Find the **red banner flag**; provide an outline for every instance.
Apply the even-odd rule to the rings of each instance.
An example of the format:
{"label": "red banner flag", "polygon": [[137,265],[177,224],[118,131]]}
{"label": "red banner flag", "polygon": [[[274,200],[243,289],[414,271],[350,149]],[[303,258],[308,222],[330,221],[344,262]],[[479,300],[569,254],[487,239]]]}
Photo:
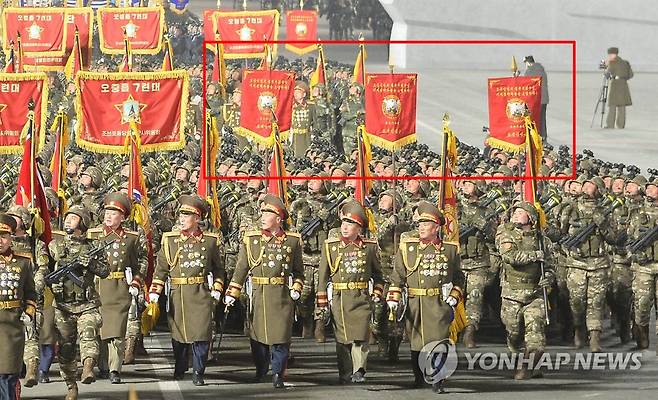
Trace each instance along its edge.
{"label": "red banner flag", "polygon": [[367,74],[365,90],[365,128],[373,144],[389,150],[394,151],[416,141],[416,110],[417,74],[384,74]]}
{"label": "red banner flag", "polygon": [[485,141],[487,145],[508,151],[517,152],[523,150],[526,137],[524,119],[527,109],[530,113],[531,118],[536,121],[540,119],[541,105],[541,77],[504,77],[502,78],[489,78],[488,83],[489,125],[489,136]]}
{"label": "red banner flag", "polygon": [[[224,12],[217,10],[204,10],[204,36],[206,40],[214,40],[218,32],[222,41],[237,41],[246,43],[224,43],[224,55],[226,59],[249,58],[262,58],[265,54],[265,44],[248,43],[252,41],[276,41],[278,37],[279,15],[278,10]],[[208,50],[216,51],[214,44],[207,44]],[[276,57],[277,45],[272,46],[273,57]]]}
{"label": "red banner flag", "polygon": [[54,121],[50,129],[55,135],[55,139],[54,150],[49,169],[52,175],[50,187],[56,192],[59,199],[58,209],[57,207],[58,216],[66,212],[66,198],[63,184],[63,180],[66,169],[66,160],[64,156],[66,148],[68,144],[69,135],[68,128],[68,118],[64,112],[60,111]]}
{"label": "red banner flag", "polygon": [[45,73],[0,73],[0,154],[20,154],[23,150],[20,140],[20,135],[28,115],[27,106],[31,98],[35,103],[34,120],[37,137],[38,151],[43,147],[45,140],[45,116],[47,112],[47,104],[48,92],[47,77]]}
{"label": "red banner flag", "polygon": [[122,154],[126,154],[125,138],[130,132],[129,121],[134,120],[139,124],[141,140],[141,152],[161,150],[179,150],[185,146],[184,130],[189,92],[189,77],[185,70],[166,72],[102,73],[82,71],[76,77],[76,102],[77,122],[76,141],[79,146],[90,151]]}
{"label": "red banner flag", "polygon": [[[291,10],[286,12],[286,41],[317,41],[318,37],[317,26],[318,16],[316,11],[312,10]],[[302,55],[314,50],[317,48],[316,43],[286,43],[284,48],[298,55]]]}
{"label": "red banner flag", "polygon": [[319,84],[326,85],[326,75],[324,55],[323,49],[321,45],[318,45],[318,58],[316,64],[316,68],[310,77],[309,82],[311,97],[313,99],[313,88]]}
{"label": "red banner flag", "polygon": [[3,50],[8,53],[11,41],[17,42],[17,35],[21,35],[24,54],[32,56],[64,56],[68,24],[65,24],[65,8],[33,8],[23,7],[21,8],[7,8],[3,10],[2,18],[3,24]]}
{"label": "red banner flag", "polygon": [[294,79],[294,73],[289,72],[266,70],[246,70],[244,74],[242,84],[242,94],[240,124],[240,130],[243,136],[249,136],[259,143],[271,147],[274,143],[274,139],[271,135],[273,112],[276,118],[282,140],[285,140],[291,125],[292,114]]}
{"label": "red banner flag", "polygon": [[109,8],[105,7],[98,10],[98,26],[101,51],[106,54],[123,54],[125,50],[124,31],[130,43],[133,54],[143,54],[154,55],[159,53],[162,49],[165,20],[163,7],[141,7]]}
{"label": "red banner flag", "polygon": [[78,27],[80,48],[82,60],[83,69],[88,70],[92,56],[93,47],[92,43],[93,33],[93,9],[85,6],[80,8],[64,8],[66,22],[67,26],[66,30],[66,47],[63,55],[33,56],[27,54],[23,57],[26,70],[52,71],[63,71],[75,45],[75,28]]}
{"label": "red banner flag", "polygon": [[[21,163],[17,184],[15,200],[15,204],[23,206],[31,210],[36,209],[34,217],[32,229],[34,234],[42,239],[47,246],[51,239],[51,230],[49,209],[45,194],[45,185],[36,164],[36,158],[37,149],[33,142],[34,134],[36,131],[34,112],[28,110],[27,121],[22,131],[23,133],[23,157]],[[24,108],[29,109],[25,105]]]}

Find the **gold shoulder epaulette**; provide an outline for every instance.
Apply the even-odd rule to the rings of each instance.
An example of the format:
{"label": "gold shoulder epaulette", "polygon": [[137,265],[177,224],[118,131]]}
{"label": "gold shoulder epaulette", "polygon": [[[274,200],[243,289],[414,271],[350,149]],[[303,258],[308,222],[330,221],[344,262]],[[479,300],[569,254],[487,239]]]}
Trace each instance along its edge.
{"label": "gold shoulder epaulette", "polygon": [[296,232],[292,232],[286,231],[286,235],[288,236],[300,238],[301,240],[301,234]]}
{"label": "gold shoulder epaulette", "polygon": [[180,235],[180,231],[171,231],[163,234],[163,238],[166,237],[176,237]]}
{"label": "gold shoulder epaulette", "polygon": [[13,253],[15,256],[30,259],[32,258],[32,255],[30,253],[20,252],[17,252]]}
{"label": "gold shoulder epaulette", "polygon": [[254,230],[252,231],[246,231],[244,234],[245,238],[247,236],[261,236],[263,232]]}
{"label": "gold shoulder epaulette", "polygon": [[419,242],[419,237],[407,236],[409,237],[401,237],[400,239],[400,243],[409,243],[413,242],[414,243]]}
{"label": "gold shoulder epaulette", "polygon": [[218,240],[220,239],[220,235],[218,233],[210,232],[203,232],[203,235],[206,236],[212,237]]}
{"label": "gold shoulder epaulette", "polygon": [[334,238],[329,238],[324,241],[328,243],[333,243],[341,241],[340,240],[339,236]]}
{"label": "gold shoulder epaulette", "polygon": [[459,247],[459,243],[450,241],[443,242],[444,245],[451,245],[457,247]]}
{"label": "gold shoulder epaulette", "polygon": [[53,230],[52,233],[53,236],[66,236],[66,233],[63,231],[57,230]]}

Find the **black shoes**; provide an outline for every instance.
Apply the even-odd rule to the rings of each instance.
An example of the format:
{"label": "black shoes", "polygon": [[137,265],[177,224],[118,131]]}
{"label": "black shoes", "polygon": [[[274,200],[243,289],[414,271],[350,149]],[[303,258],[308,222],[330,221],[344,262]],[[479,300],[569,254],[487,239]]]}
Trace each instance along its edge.
{"label": "black shoes", "polygon": [[116,371],[112,371],[110,372],[110,376],[109,378],[111,383],[114,384],[119,384],[121,383],[121,379],[119,373]]}
{"label": "black shoes", "polygon": [[275,373],[273,376],[273,384],[274,388],[281,389],[279,388],[284,388],[284,383],[281,374]]}
{"label": "black shoes", "polygon": [[196,371],[194,371],[192,381],[195,386],[204,386],[205,384],[203,377],[203,374],[200,373]]}
{"label": "black shoes", "polygon": [[365,372],[361,369],[360,369],[355,373],[353,374],[351,379],[352,383],[365,383]]}
{"label": "black shoes", "polygon": [[50,382],[48,374],[48,372],[43,371],[39,370],[38,373],[38,377],[39,383],[48,383]]}

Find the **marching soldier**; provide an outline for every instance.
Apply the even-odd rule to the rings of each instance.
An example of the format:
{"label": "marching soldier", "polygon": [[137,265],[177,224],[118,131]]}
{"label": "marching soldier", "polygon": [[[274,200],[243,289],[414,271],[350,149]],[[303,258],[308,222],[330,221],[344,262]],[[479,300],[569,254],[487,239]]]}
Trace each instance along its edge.
{"label": "marching soldier", "polygon": [[571,236],[577,234],[592,222],[596,225],[594,231],[583,241],[567,251],[567,265],[569,269],[567,277],[567,285],[569,293],[569,299],[573,315],[575,334],[574,342],[577,348],[581,348],[584,344],[586,339],[586,332],[589,331],[590,349],[593,353],[601,351],[600,340],[605,296],[609,282],[609,272],[610,266],[605,248],[606,242],[614,246],[618,240],[616,230],[606,217],[600,203],[600,192],[604,186],[602,179],[595,177],[585,180],[582,186],[582,194],[573,205],[564,209],[561,218],[561,224],[564,230]]}
{"label": "marching soldier", "polygon": [[306,83],[301,81],[297,81],[294,88],[294,100],[292,114],[292,122],[290,130],[292,151],[296,158],[300,158],[304,157],[307,150],[310,145],[312,137],[312,129],[315,122],[315,104],[307,100],[309,93],[309,89]]}
{"label": "marching soldier", "polygon": [[16,223],[16,227],[12,244],[12,250],[18,253],[29,255],[31,258],[34,253],[35,258],[33,261],[34,271],[33,269],[35,288],[37,295],[37,307],[35,311],[35,329],[30,331],[25,343],[24,358],[24,362],[26,366],[26,373],[24,381],[25,387],[31,387],[38,384],[38,377],[37,373],[40,360],[40,347],[39,345],[41,329],[44,321],[43,313],[44,301],[44,292],[45,288],[44,277],[47,272],[49,259],[48,254],[43,241],[37,239],[35,243],[35,250],[32,254],[32,241],[27,232],[31,229],[32,217],[28,209],[22,206],[14,205],[7,210],[7,214],[15,219]]}
{"label": "marching soldier", "polygon": [[634,275],[632,285],[634,295],[635,323],[637,334],[637,341],[638,349],[648,349],[650,339],[649,334],[649,327],[651,316],[651,310],[658,300],[658,242],[653,234],[653,240],[646,240],[646,236],[658,227],[658,179],[654,179],[645,185],[646,196],[645,205],[632,216],[629,224],[628,235],[632,242],[643,238],[646,243],[634,249],[632,268]]}
{"label": "marching soldier", "polygon": [[350,86],[348,97],[344,99],[340,107],[340,111],[341,115],[338,123],[342,129],[342,133],[343,153],[349,158],[356,147],[356,131],[359,124],[363,123],[365,111],[363,91],[365,90],[359,83],[354,83]]}
{"label": "marching soldier", "polygon": [[144,235],[133,231],[125,230],[122,225],[131,210],[131,201],[126,195],[120,192],[116,192],[107,195],[104,200],[104,222],[102,226],[87,230],[89,240],[97,240],[102,244],[113,242],[107,251],[107,261],[111,273],[105,278],[98,281],[98,289],[102,305],[103,324],[100,331],[100,336],[103,341],[99,366],[101,373],[101,378],[109,377],[112,384],[117,384],[121,382],[120,374],[124,357],[125,341],[129,310],[132,303],[137,301],[137,297],[143,285],[143,278],[146,274],[147,268],[147,249]]}
{"label": "marching soldier", "polygon": [[66,212],[64,223],[64,232],[53,231],[53,239],[48,246],[56,264],[55,271],[75,262],[79,267],[74,269],[84,286],[80,287],[66,278],[51,285],[55,301],[55,326],[59,347],[58,360],[60,367],[60,373],[68,389],[66,400],[77,400],[78,391],[77,382],[76,342],[79,337],[80,344],[80,357],[83,367],[81,382],[85,384],[91,383],[95,380],[93,369],[98,360],[100,349],[99,335],[102,319],[99,309],[101,305],[100,298],[94,284],[95,277],[106,278],[110,271],[104,256],[90,258],[91,241],[86,238],[86,233],[91,220],[89,212],[82,205],[74,205]]}
{"label": "marching soldier", "polygon": [[79,179],[78,178],[80,192],[69,199],[69,205],[81,204],[91,213],[93,225],[101,223],[100,217],[101,213],[102,197],[103,193],[99,190],[103,183],[103,175],[101,170],[95,166],[89,166],[81,173]]}
{"label": "marching soldier", "polygon": [[[391,278],[391,284],[387,296],[387,303],[392,313],[396,314],[404,287],[408,295],[408,304],[405,319],[411,345],[411,360],[416,387],[420,387],[424,384],[425,378],[419,357],[424,346],[430,342],[448,340],[450,327],[454,314],[454,308],[463,297],[462,290],[464,279],[461,269],[457,243],[443,242],[439,237],[440,227],[446,222],[442,213],[434,204],[423,201],[417,206],[418,236],[408,235],[402,239],[395,257],[394,269]],[[443,392],[443,381],[433,382],[432,388],[435,393]]]}
{"label": "marching soldier", "polygon": [[333,143],[335,128],[335,111],[333,105],[329,99],[326,86],[323,84],[318,84],[313,87],[313,97],[315,105],[315,117],[312,128],[313,132],[317,134],[320,138],[324,139],[330,143]]}
{"label": "marching soldier", "polygon": [[479,204],[479,199],[484,193],[481,184],[475,181],[465,180],[462,187],[463,200],[459,209],[459,221],[462,226],[476,228],[472,234],[460,240],[460,248],[461,268],[465,277],[465,293],[466,300],[465,305],[468,318],[468,325],[464,328],[463,343],[469,348],[475,348],[475,333],[478,329],[483,309],[483,295],[486,287],[491,280],[490,263],[490,255],[488,250],[487,241],[493,238],[494,234],[491,230],[491,223],[486,218],[486,209]]}
{"label": "marching soldier", "polygon": [[175,360],[174,379],[181,380],[188,368],[189,347],[192,347],[193,371],[193,385],[198,386],[205,385],[204,376],[212,334],[211,325],[216,302],[221,300],[225,275],[220,235],[201,231],[200,223],[207,214],[207,202],[195,195],[184,195],[179,198],[179,230],[172,231],[163,235],[161,247],[157,259],[157,264],[150,289],[149,298],[150,303],[157,303],[166,286],[170,288],[167,292],[167,317],[172,336],[172,342]]}
{"label": "marching soldier", "polygon": [[[501,316],[507,332],[507,346],[512,353],[519,353],[525,338],[525,358],[532,357],[534,366],[540,359],[545,347],[546,309],[542,291],[552,286],[555,280],[550,263],[544,264],[544,273],[542,277],[542,263],[549,258],[548,240],[544,238],[541,245],[537,234],[538,224],[538,214],[534,205],[528,202],[519,202],[514,207],[511,221],[500,226],[496,235],[496,244],[502,257],[503,267],[501,272],[502,302]],[[521,380],[530,377],[527,362],[519,362],[514,379]]]}
{"label": "marching soldier", "polygon": [[[315,218],[320,218],[321,222],[313,232],[309,232],[308,237],[304,241],[303,252],[304,274],[304,285],[301,293],[301,297],[297,305],[302,317],[303,325],[302,337],[306,338],[314,336],[316,340],[320,343],[325,341],[324,327],[318,311],[315,307],[315,299],[318,289],[318,268],[320,263],[321,247],[326,239],[329,228],[333,221],[326,209],[329,205],[327,201],[327,192],[325,180],[315,179],[310,179],[308,183],[309,192],[307,196],[297,198],[291,205],[291,213],[295,210],[291,216],[299,233]],[[324,173],[311,173],[306,176],[315,177],[328,176]]]}
{"label": "marching soldier", "polygon": [[244,285],[247,281],[251,288],[249,312],[247,317],[250,322],[250,344],[256,367],[256,380],[261,382],[267,373],[271,359],[274,388],[284,388],[283,378],[288,359],[294,314],[294,302],[299,299],[303,286],[304,267],[302,257],[302,243],[300,234],[288,232],[283,229],[283,223],[288,217],[288,213],[283,203],[279,197],[268,194],[264,197],[261,207],[261,230],[246,232],[238,254],[236,269],[224,299],[227,306],[232,306],[239,297]]}
{"label": "marching soldier", "polygon": [[238,148],[242,149],[250,147],[249,141],[240,132],[240,111],[242,90],[240,81],[234,87],[229,103],[222,105],[222,117],[220,121],[222,127],[225,126],[231,130],[238,143]]}
{"label": "marching soldier", "polygon": [[[340,210],[341,222],[340,237],[326,240],[322,249],[319,272],[319,290],[317,296],[318,307],[326,312],[330,302],[334,326],[339,378],[339,383],[364,383],[369,350],[368,345],[370,334],[369,324],[372,311],[372,303],[381,301],[383,290],[383,279],[376,241],[363,238],[362,233],[368,222],[364,208],[355,200],[343,204]],[[372,279],[372,292],[368,290]]]}
{"label": "marching soldier", "polygon": [[37,295],[35,287],[30,254],[17,253],[12,250],[12,237],[16,228],[16,222],[13,217],[6,214],[0,214],[0,275],[2,279],[0,283],[0,328],[0,348],[2,352],[0,359],[0,398],[14,400],[19,398],[20,391],[19,374],[21,373],[25,341],[25,327],[29,326],[34,331]]}

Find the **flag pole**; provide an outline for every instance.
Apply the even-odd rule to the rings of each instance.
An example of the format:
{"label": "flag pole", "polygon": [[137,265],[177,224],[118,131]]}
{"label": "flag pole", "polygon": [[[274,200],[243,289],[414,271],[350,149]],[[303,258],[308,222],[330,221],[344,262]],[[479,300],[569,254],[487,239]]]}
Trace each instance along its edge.
{"label": "flag pole", "polygon": [[[58,185],[61,187],[63,171],[63,167],[62,163],[64,156],[63,140],[64,130],[64,114],[61,106],[58,113],[59,123],[59,150],[58,171],[56,172],[58,175]],[[63,215],[64,201],[62,197],[58,195],[58,225],[59,229],[63,229]]]}

